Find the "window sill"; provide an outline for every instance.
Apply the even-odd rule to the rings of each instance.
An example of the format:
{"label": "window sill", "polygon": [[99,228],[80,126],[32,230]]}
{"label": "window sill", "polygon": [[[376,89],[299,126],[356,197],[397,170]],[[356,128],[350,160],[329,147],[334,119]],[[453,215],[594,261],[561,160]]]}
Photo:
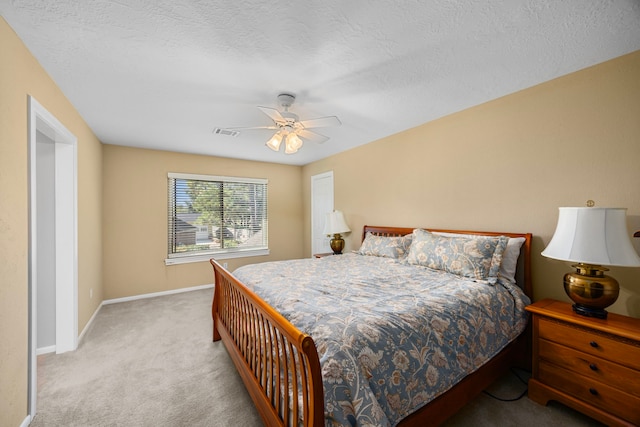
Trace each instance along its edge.
{"label": "window sill", "polygon": [[258,250],[252,250],[232,252],[213,253],[193,255],[188,255],[172,258],[165,259],[165,265],[171,265],[201,262],[207,262],[212,258],[217,259],[215,260],[226,259],[241,258],[259,256],[265,256],[270,254],[270,249],[260,249]]}

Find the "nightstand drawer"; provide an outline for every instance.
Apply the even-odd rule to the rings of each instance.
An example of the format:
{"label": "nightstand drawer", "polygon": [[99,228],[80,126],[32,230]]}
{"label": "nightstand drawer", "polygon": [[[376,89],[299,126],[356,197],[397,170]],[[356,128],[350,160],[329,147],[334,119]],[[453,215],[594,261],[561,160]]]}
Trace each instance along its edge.
{"label": "nightstand drawer", "polygon": [[634,395],[640,398],[640,372],[598,357],[580,352],[576,350],[544,339],[539,339],[539,357],[561,367],[583,375],[599,382],[604,383]]}
{"label": "nightstand drawer", "polygon": [[570,326],[564,323],[552,321],[540,317],[538,327],[539,337],[551,341],[567,346],[571,347],[577,350],[609,360],[629,367],[638,370],[640,369],[640,346],[635,345],[623,342],[619,339],[615,340],[604,335],[592,332],[582,328]]}
{"label": "nightstand drawer", "polygon": [[567,370],[545,361],[541,360],[539,364],[539,380],[555,388],[571,395],[591,405],[612,413],[635,424],[640,425],[640,398],[611,387],[599,382]]}

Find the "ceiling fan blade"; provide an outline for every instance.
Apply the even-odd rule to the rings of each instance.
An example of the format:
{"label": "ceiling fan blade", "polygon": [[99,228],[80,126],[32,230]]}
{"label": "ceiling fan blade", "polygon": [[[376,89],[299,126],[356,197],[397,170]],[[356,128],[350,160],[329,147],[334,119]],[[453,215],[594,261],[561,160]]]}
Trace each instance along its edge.
{"label": "ceiling fan blade", "polygon": [[321,144],[325,142],[330,138],[328,137],[305,129],[301,129],[296,132],[296,133],[299,137],[310,140],[310,141]]}
{"label": "ceiling fan blade", "polygon": [[332,127],[341,125],[341,121],[335,116],[328,116],[319,118],[306,120],[299,122],[302,126],[306,129],[321,127]]}
{"label": "ceiling fan blade", "polygon": [[281,114],[278,110],[271,108],[258,106],[258,110],[259,109],[265,114],[271,118],[274,122],[282,122],[287,120],[281,115]]}

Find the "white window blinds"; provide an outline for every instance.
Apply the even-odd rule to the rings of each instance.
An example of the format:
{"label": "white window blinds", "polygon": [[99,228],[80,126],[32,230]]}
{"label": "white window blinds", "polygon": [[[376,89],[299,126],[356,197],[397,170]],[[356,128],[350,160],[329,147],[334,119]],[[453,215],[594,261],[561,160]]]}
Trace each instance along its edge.
{"label": "white window blinds", "polygon": [[237,253],[238,256],[252,256],[254,252],[268,249],[267,190],[267,179],[258,179],[168,173],[168,258],[175,258],[208,255],[213,257],[222,254]]}

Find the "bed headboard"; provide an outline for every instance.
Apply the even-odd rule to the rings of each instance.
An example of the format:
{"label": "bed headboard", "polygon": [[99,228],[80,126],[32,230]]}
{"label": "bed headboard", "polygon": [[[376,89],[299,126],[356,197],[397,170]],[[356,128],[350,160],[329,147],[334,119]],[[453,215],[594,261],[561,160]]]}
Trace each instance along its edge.
{"label": "bed headboard", "polygon": [[373,226],[365,225],[363,228],[362,241],[368,232],[375,235],[386,236],[401,236],[411,234],[415,228],[421,228],[428,231],[435,232],[441,232],[461,234],[469,234],[491,236],[505,236],[513,238],[520,237],[525,239],[520,251],[516,273],[516,281],[523,290],[526,295],[533,299],[531,271],[531,247],[532,233],[515,233],[499,232],[477,231],[459,230],[433,229],[421,227],[397,227]]}

